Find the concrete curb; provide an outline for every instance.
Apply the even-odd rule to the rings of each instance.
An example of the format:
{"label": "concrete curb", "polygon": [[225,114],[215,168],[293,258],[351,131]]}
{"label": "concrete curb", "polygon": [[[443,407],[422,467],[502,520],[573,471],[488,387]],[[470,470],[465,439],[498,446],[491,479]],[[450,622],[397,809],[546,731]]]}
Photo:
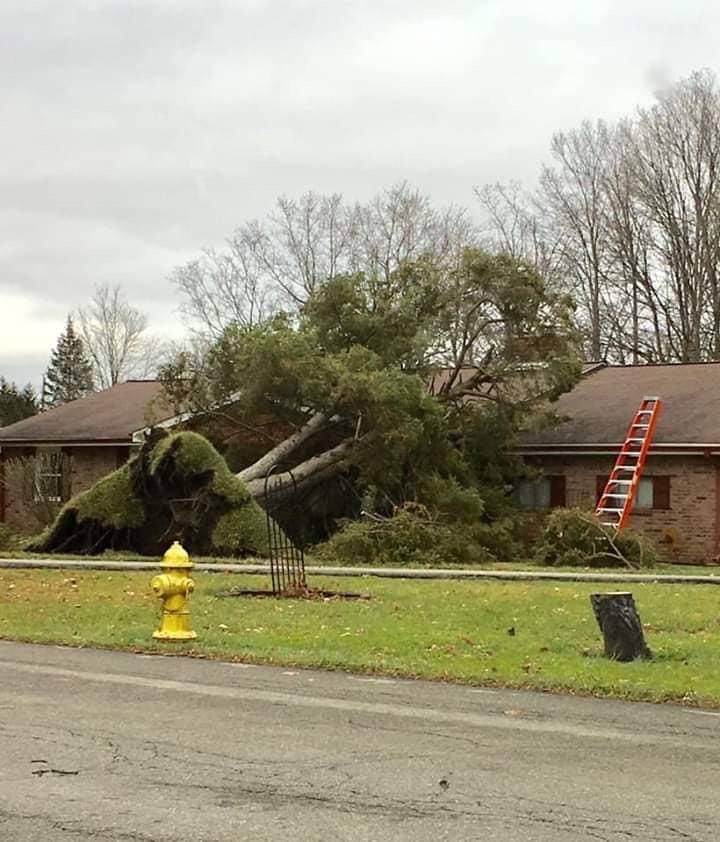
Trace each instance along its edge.
{"label": "concrete curb", "polygon": [[[317,576],[322,575],[340,577],[372,577],[397,579],[531,581],[617,583],[642,583],[720,585],[720,576],[684,575],[678,574],[576,573],[536,571],[445,569],[422,569],[306,566],[307,575]],[[116,561],[64,559],[0,559],[0,568],[13,569],[85,570],[108,571],[157,571],[160,563],[152,561]],[[269,575],[269,566],[261,564],[221,563],[198,563],[194,569],[203,572]]]}

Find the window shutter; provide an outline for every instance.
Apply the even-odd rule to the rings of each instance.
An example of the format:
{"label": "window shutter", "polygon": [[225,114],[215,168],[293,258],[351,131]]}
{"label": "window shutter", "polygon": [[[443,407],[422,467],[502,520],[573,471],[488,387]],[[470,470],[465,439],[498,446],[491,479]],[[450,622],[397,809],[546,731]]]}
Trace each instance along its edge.
{"label": "window shutter", "polygon": [[607,482],[608,477],[601,475],[596,475],[596,493],[595,504],[598,504],[603,493]]}
{"label": "window shutter", "polygon": [[61,469],[61,478],[60,482],[61,488],[61,497],[63,502],[69,500],[72,495],[72,459],[70,451],[64,448],[62,452]]}
{"label": "window shutter", "polygon": [[653,509],[670,509],[670,476],[653,476]]}
{"label": "window shutter", "polygon": [[564,507],[566,504],[566,477],[562,475],[560,476],[552,476],[548,478],[550,482],[550,507]]}

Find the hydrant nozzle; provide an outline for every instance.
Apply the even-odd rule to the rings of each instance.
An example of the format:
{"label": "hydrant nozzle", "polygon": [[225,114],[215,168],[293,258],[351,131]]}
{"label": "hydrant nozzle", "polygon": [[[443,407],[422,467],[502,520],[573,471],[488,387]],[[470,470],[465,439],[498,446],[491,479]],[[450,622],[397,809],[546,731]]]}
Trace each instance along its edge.
{"label": "hydrant nozzle", "polygon": [[154,639],[169,640],[186,640],[196,638],[196,633],[191,629],[190,614],[188,606],[188,599],[196,584],[188,573],[194,566],[183,547],[176,540],[165,554],[161,563],[162,573],[154,577],[151,582],[152,591],[163,601],[160,626],[153,634]]}

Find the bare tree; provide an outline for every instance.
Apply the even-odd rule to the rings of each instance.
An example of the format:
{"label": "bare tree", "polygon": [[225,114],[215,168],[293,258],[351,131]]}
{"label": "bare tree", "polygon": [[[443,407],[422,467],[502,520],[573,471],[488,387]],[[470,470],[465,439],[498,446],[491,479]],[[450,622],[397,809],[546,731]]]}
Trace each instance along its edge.
{"label": "bare tree", "polygon": [[231,323],[249,327],[280,309],[292,312],[300,308],[322,280],[359,271],[386,281],[405,259],[429,256],[439,265],[456,266],[463,249],[477,243],[477,231],[467,211],[455,206],[438,209],[419,191],[403,182],[384,191],[367,203],[348,205],[339,194],[323,195],[309,192],[296,199],[280,197],[273,212],[264,220],[245,223],[239,226],[222,251],[206,251],[200,258],[176,269],[171,278],[183,296],[183,311],[192,325],[207,336],[216,337]]}
{"label": "bare tree", "polygon": [[635,142],[632,152],[637,198],[648,220],[650,261],[654,269],[654,297],[647,302],[655,311],[667,355],[683,361],[693,361],[720,355],[720,289],[718,285],[718,266],[720,258],[720,94],[715,76],[708,71],[695,73],[661,94],[653,107],[639,110],[634,133]]}
{"label": "bare tree", "polygon": [[655,103],[614,124],[585,122],[576,130],[555,134],[551,146],[553,165],[544,167],[533,200],[516,185],[495,185],[477,190],[495,246],[529,261],[556,287],[564,288],[576,301],[576,321],[586,337],[587,356],[627,362],[716,359],[720,355],[720,92],[715,75],[702,70],[657,94]]}
{"label": "bare tree", "polygon": [[466,210],[454,205],[436,210],[428,197],[404,181],[383,191],[366,204],[355,204],[352,216],[352,269],[387,278],[406,260],[423,256],[431,256],[437,265],[456,266],[463,249],[478,244],[477,229]]}
{"label": "bare tree", "polygon": [[154,375],[161,360],[161,341],[146,334],[147,316],[127,302],[120,286],[97,286],[91,300],[87,306],[78,310],[78,318],[82,339],[92,360],[96,380],[102,388],[108,388],[126,379],[133,378],[141,379]]}
{"label": "bare tree", "polygon": [[264,279],[263,261],[258,258],[257,245],[251,238],[235,238],[229,241],[225,251],[205,250],[199,258],[175,269],[171,278],[183,296],[182,310],[189,319],[199,321],[205,333],[212,337],[218,337],[229,323],[250,327],[265,319],[275,308],[275,302]]}
{"label": "bare tree", "polygon": [[580,314],[587,337],[587,352],[591,359],[603,359],[608,350],[603,331],[606,314],[611,311],[614,297],[611,250],[609,244],[607,197],[604,190],[604,180],[608,154],[608,128],[601,122],[595,125],[585,121],[578,130],[558,133],[552,139],[551,149],[556,162],[555,168],[544,166],[540,179],[540,200],[555,229],[557,239],[560,244],[566,279],[570,282],[572,291],[581,306]]}
{"label": "bare tree", "polygon": [[473,190],[484,214],[480,229],[485,245],[492,251],[500,251],[534,266],[551,286],[563,276],[561,244],[557,239],[555,230],[547,222],[533,195],[527,193],[519,182],[513,181],[506,184],[498,183],[477,187]]}
{"label": "bare tree", "polygon": [[636,364],[642,361],[655,361],[665,359],[660,336],[658,314],[663,305],[663,299],[655,288],[651,272],[649,226],[646,213],[638,201],[633,159],[634,138],[632,121],[622,120],[612,130],[603,182],[607,200],[609,244],[612,256],[617,295],[617,305],[609,322],[611,327],[608,344],[619,361]]}

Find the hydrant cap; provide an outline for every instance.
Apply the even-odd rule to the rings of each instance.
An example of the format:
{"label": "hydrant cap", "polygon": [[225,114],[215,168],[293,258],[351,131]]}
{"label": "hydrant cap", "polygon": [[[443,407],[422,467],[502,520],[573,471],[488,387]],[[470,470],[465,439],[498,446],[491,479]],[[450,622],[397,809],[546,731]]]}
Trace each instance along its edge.
{"label": "hydrant cap", "polygon": [[190,559],[188,554],[178,541],[175,541],[169,549],[164,554],[162,562],[162,567],[175,568],[191,568],[194,566]]}

